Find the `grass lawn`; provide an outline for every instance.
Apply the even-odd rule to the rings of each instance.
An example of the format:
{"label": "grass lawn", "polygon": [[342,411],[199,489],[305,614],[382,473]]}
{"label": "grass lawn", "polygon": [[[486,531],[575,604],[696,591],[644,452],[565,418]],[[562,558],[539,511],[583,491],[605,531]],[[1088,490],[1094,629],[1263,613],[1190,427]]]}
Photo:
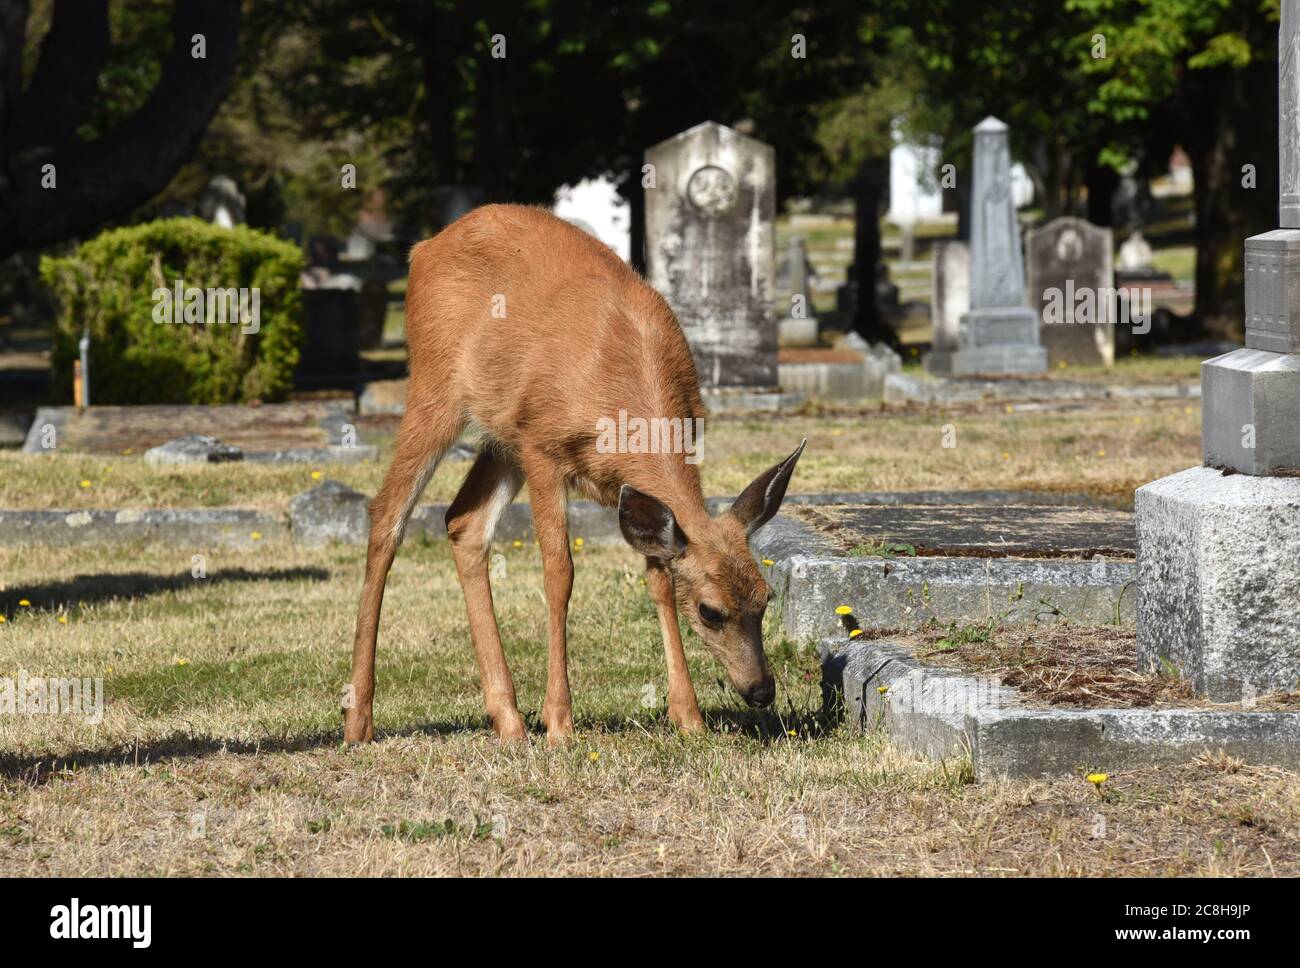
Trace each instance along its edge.
{"label": "grass lawn", "polygon": [[[1032,408],[986,403],[944,408],[872,405],[785,417],[723,418],[710,421],[700,464],[707,494],[733,495],[807,437],[808,446],[791,485],[791,492],[1004,488],[1087,493],[1128,501],[1137,486],[1200,462],[1200,400],[1119,401],[1068,403]],[[30,455],[0,450],[0,508],[50,508],[247,507],[285,510],[291,497],[330,477],[370,495],[377,491],[391,454],[391,438],[379,437],[380,460],[360,465],[214,465],[153,468],[136,456],[109,457],[74,454]],[[1198,364],[1160,360],[1165,376],[1157,380],[1150,367],[1136,374],[1117,367],[1116,376],[1081,368],[1067,371],[1069,378],[1168,383]],[[425,501],[450,502],[468,470],[468,461],[450,461],[441,466],[425,494]],[[942,446],[949,426],[955,446]]]}
{"label": "grass lawn", "polygon": [[[635,555],[620,548],[578,552],[570,650],[578,739],[570,749],[548,751],[539,731],[528,748],[500,749],[486,730],[462,602],[445,544],[414,544],[401,552],[390,583],[379,655],[377,721],[382,741],[365,748],[341,749],[338,711],[364,554],[352,548],[208,553],[206,579],[192,579],[189,549],[0,549],[1,675],[102,676],[108,702],[96,727],[74,717],[0,717],[0,861],[9,875],[56,874],[936,874],[1300,874],[1300,777],[1209,757],[1182,766],[1114,775],[1098,791],[1081,777],[970,784],[967,764],[924,762],[822,716],[815,658],[768,635],[780,692],[773,713],[745,710],[692,637],[687,646],[709,733],[682,739],[665,720],[663,654]],[[530,548],[503,549],[505,576],[494,583],[503,633],[526,718],[536,727],[545,671],[539,556]]]}

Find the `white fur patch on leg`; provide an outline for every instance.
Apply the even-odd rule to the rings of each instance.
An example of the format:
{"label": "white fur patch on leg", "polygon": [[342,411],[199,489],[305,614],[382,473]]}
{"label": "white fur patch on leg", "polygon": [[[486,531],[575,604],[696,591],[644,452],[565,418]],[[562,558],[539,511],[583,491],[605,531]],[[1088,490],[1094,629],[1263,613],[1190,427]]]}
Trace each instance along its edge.
{"label": "white fur patch on leg", "polygon": [[522,487],[523,479],[518,469],[513,467],[501,477],[493,491],[488,503],[483,540],[485,548],[489,546],[500,518]]}
{"label": "white fur patch on leg", "polygon": [[395,544],[400,546],[403,540],[406,527],[419,499],[442,460],[443,452],[432,456],[414,483],[403,507],[402,513],[394,523],[392,531],[392,537]]}

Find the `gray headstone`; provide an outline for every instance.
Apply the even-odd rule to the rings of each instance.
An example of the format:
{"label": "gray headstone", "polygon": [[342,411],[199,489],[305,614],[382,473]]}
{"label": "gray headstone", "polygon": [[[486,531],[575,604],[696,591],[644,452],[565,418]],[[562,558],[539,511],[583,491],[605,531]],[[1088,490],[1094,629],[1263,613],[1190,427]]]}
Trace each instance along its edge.
{"label": "gray headstone", "polygon": [[947,240],[935,243],[933,250],[933,280],[931,307],[931,316],[933,328],[932,350],[925,360],[925,367],[928,372],[939,374],[951,372],[953,355],[958,348],[960,318],[970,309],[970,250],[967,244],[958,240]]}
{"label": "gray headstone", "polygon": [[1039,343],[1037,314],[1025,304],[1023,257],[1015,203],[1012,193],[1007,125],[990,116],[974,128],[974,178],[971,224],[971,308],[961,319],[958,350],[953,357],[954,374],[1042,372],[1046,367],[1046,352]]}
{"label": "gray headstone", "polygon": [[646,188],[645,249],[648,281],[665,297],[677,315],[693,352],[702,387],[765,389],[777,386],[777,322],[773,311],[775,184],[774,148],[715,122],[704,122],[647,150],[645,157],[653,172],[654,186]]}
{"label": "gray headstone", "polygon": [[1279,148],[1280,226],[1285,229],[1300,229],[1300,5],[1293,0],[1282,0],[1278,53],[1279,71]]}
{"label": "gray headstone", "polygon": [[1048,353],[1048,364],[1094,365],[1111,366],[1114,361],[1114,284],[1112,264],[1113,239],[1111,231],[1075,217],[1061,217],[1026,235],[1030,304],[1036,307],[1041,323],[1040,338]]}
{"label": "gray headstone", "polygon": [[1139,230],[1134,230],[1120,247],[1117,267],[1120,271],[1134,273],[1143,273],[1152,270],[1152,264],[1154,255],[1152,247],[1145,239]]}
{"label": "gray headstone", "polygon": [[228,176],[218,175],[210,179],[199,202],[199,215],[208,221],[224,227],[231,227],[245,222],[246,202],[235,181]]}

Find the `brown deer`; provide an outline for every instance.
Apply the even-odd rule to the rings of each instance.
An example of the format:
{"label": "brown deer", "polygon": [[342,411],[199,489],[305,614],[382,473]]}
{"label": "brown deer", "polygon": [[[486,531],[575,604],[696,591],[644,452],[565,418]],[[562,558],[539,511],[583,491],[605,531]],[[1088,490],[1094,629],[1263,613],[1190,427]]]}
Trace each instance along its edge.
{"label": "brown deer", "polygon": [[374,657],[384,586],[407,520],[442,456],[471,423],[482,431],[485,443],[445,517],[489,716],[502,741],[527,738],[493,611],[489,574],[489,547],[498,518],[526,481],[543,565],[548,618],[549,668],[542,717],[550,743],[563,743],[573,732],[566,643],[567,610],[574,576],[565,508],[568,486],[618,511],[622,535],[646,560],[646,583],[659,615],[668,668],[670,720],[685,732],[704,729],[676,619],[679,607],[748,704],[770,705],[776,690],[762,644],[761,622],[772,592],[749,550],[748,537],[776,514],[803,446],[751,483],[727,512],[715,518],[707,514],[696,463],[685,453],[629,453],[598,446],[599,427],[620,413],[701,421],[704,415],[694,363],[679,323],[665,300],[604,244],[540,208],[491,204],[477,209],[411,250],[406,314],[410,377],[393,463],[370,509],[371,529],[354,645],[351,685],[344,711],[346,741],[363,742],[373,739]]}

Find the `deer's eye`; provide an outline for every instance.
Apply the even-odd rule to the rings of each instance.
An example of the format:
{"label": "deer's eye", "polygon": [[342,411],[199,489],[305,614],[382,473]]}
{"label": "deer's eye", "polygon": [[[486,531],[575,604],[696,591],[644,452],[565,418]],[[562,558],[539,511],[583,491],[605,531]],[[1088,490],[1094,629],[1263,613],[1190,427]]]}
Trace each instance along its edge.
{"label": "deer's eye", "polygon": [[701,603],[699,606],[699,611],[700,617],[704,624],[711,627],[720,627],[725,621],[725,616],[719,611],[705,604]]}

